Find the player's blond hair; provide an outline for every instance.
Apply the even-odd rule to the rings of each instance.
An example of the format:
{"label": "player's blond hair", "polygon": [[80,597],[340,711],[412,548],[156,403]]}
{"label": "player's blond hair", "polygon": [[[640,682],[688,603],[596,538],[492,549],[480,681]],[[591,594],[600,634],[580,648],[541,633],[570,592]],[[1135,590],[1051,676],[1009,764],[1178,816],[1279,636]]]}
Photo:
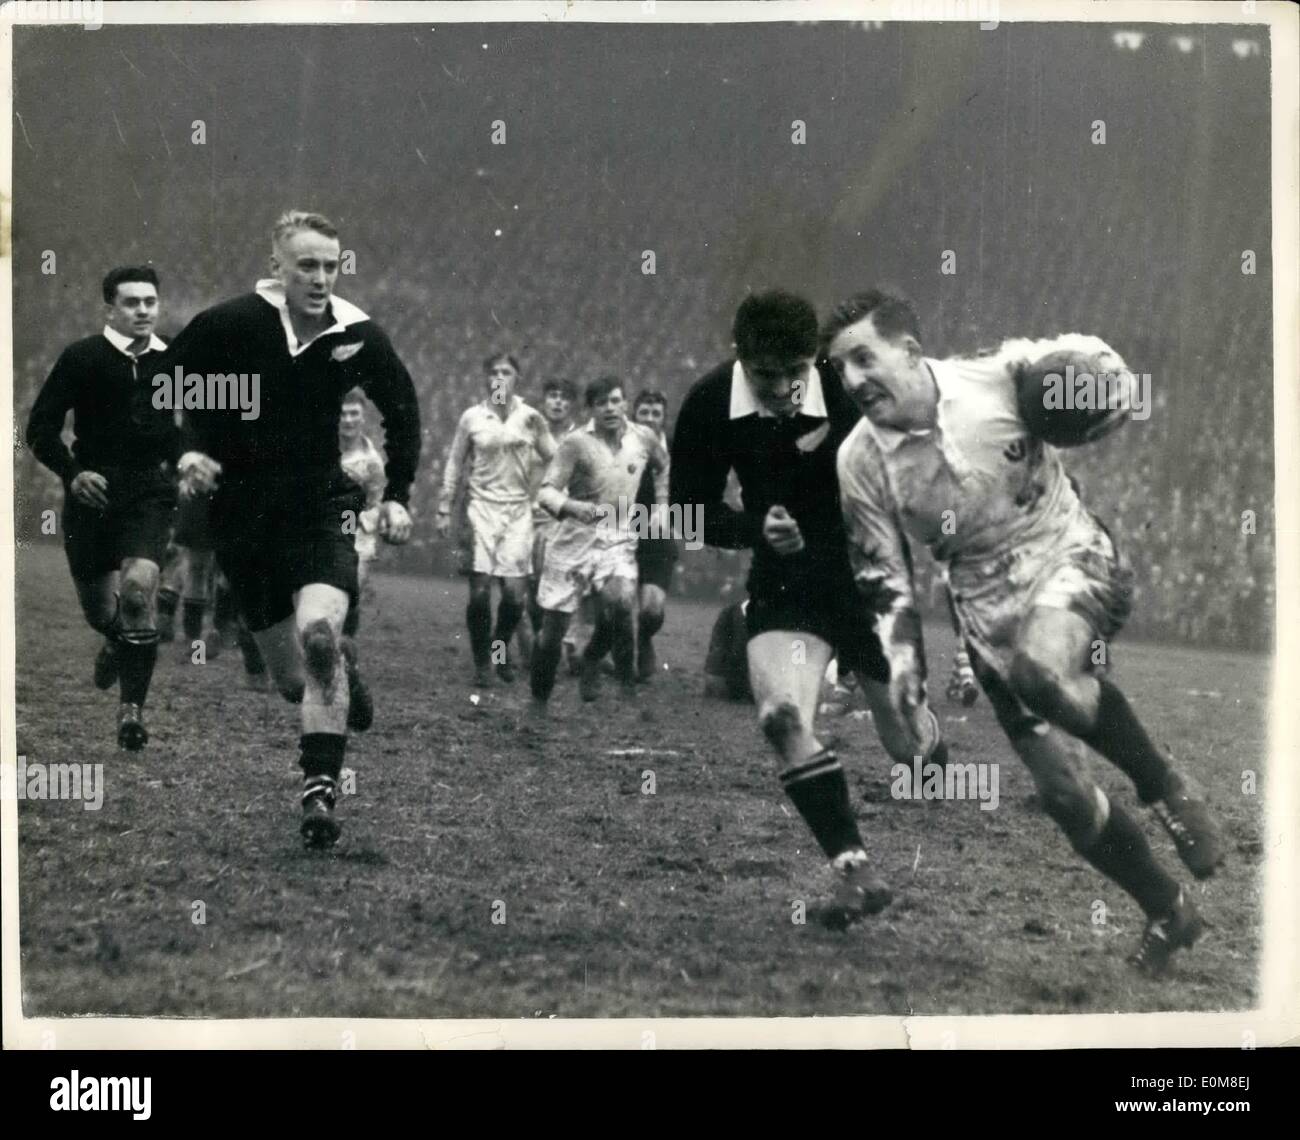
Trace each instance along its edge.
{"label": "player's blond hair", "polygon": [[272,252],[280,252],[283,241],[293,234],[308,228],[329,238],[338,239],[338,231],[331,221],[322,214],[300,210],[288,210],[281,214],[273,226],[272,235]]}

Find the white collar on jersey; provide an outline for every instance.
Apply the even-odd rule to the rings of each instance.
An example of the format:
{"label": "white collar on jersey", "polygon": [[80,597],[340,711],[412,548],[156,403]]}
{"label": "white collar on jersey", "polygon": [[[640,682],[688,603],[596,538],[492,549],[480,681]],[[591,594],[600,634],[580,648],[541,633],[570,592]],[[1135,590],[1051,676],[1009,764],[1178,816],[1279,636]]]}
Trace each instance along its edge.
{"label": "white collar on jersey", "polygon": [[291,357],[299,355],[320,337],[339,331],[345,330],[348,326],[368,320],[368,315],[355,305],[335,295],[330,298],[330,309],[335,322],[316,336],[301,344],[297,340],[289,315],[283,285],[278,279],[259,279],[254,288],[258,296],[278,310]]}
{"label": "white collar on jersey", "polygon": [[[893,452],[908,440],[929,438],[933,433],[935,428],[912,429],[905,431],[877,425],[862,417],[883,450]],[[929,368],[935,382],[939,398],[936,414],[936,426],[942,429],[943,419],[943,406],[954,398],[947,362],[924,357],[924,362]]]}
{"label": "white collar on jersey", "polygon": [[[512,395],[508,409],[505,417],[500,417],[503,421],[516,413],[525,402],[517,393]],[[494,402],[491,396],[483,398],[480,406],[491,413],[495,416],[497,414],[494,406]]]}
{"label": "white collar on jersey", "polygon": [[[131,338],[119,333],[106,324],[103,330],[103,335],[117,350],[135,360],[137,355],[130,351],[130,347],[133,342]],[[168,346],[155,334],[151,334],[146,351],[163,351]]]}
{"label": "white collar on jersey", "polygon": [[[776,418],[774,414],[760,403],[754,393],[741,363],[738,359],[733,365],[730,398],[729,419],[736,419],[755,414],[762,418]],[[809,366],[806,395],[797,413],[814,418],[827,418],[827,414],[819,371],[814,364]]]}

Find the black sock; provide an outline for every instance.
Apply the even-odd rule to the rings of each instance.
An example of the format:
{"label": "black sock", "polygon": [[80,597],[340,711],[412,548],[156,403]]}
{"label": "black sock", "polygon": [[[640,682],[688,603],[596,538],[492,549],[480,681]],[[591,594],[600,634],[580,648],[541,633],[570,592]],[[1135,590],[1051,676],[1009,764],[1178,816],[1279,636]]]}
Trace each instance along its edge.
{"label": "black sock", "polygon": [[852,812],[847,782],[837,756],[831,749],[823,750],[782,771],[780,777],[783,788],[811,830],[829,860],[848,850],[862,849],[864,845]]}
{"label": "black sock", "polygon": [[612,615],[611,630],[612,650],[616,674],[622,684],[629,685],[634,684],[635,656],[635,634],[631,611],[617,608]]}
{"label": "black sock", "polygon": [[665,616],[663,612],[653,612],[641,611],[638,622],[638,637],[643,641],[653,638],[657,634],[664,624]]}
{"label": "black sock", "polygon": [[119,664],[119,692],[121,702],[141,705],[145,703],[157,657],[158,635],[155,630],[143,631],[124,630],[118,632],[116,645]]}
{"label": "black sock", "polygon": [[1101,691],[1095,725],[1091,732],[1080,737],[1084,742],[1104,756],[1132,779],[1142,802],[1148,804],[1160,799],[1165,791],[1170,769],[1168,761],[1147,734],[1121,691],[1107,680],[1101,680]]}
{"label": "black sock", "polygon": [[337,782],[340,777],[346,746],[346,736],[329,733],[305,733],[300,738],[300,765],[306,778],[324,775]]}
{"label": "black sock", "polygon": [[359,630],[360,612],[360,605],[351,603],[342,628],[343,635],[347,637],[355,637]]}
{"label": "black sock", "polygon": [[521,603],[510,598],[503,593],[500,599],[498,607],[496,628],[493,637],[493,644],[499,642],[506,647],[508,657],[510,642],[523,614],[523,607]]}
{"label": "black sock", "polygon": [[184,599],[183,610],[182,626],[185,637],[191,641],[201,639],[203,635],[203,629],[204,617],[207,605],[205,600]]}
{"label": "black sock", "polygon": [[260,675],[266,672],[265,662],[256,641],[251,632],[241,623],[236,628],[236,639],[243,658],[245,671],[252,675]]}
{"label": "black sock", "polygon": [[229,630],[234,626],[239,617],[238,610],[233,593],[226,589],[222,589],[217,592],[213,608],[213,626],[224,635]]}
{"label": "black sock", "polygon": [[534,644],[530,669],[530,686],[533,697],[542,701],[548,700],[553,690],[563,647],[562,639],[558,637],[552,640],[540,635]]}
{"label": "black sock", "polygon": [[481,667],[489,665],[491,654],[491,623],[492,619],[490,595],[480,596],[471,595],[466,612],[467,625],[470,639],[471,649],[475,665]]}
{"label": "black sock", "polygon": [[168,587],[163,587],[158,590],[157,601],[157,610],[160,615],[166,617],[174,617],[179,601],[179,594],[174,590]]}
{"label": "black sock", "polygon": [[582,653],[584,659],[593,663],[598,662],[610,651],[613,639],[613,624],[608,611],[602,608],[596,619],[589,642]]}
{"label": "black sock", "polygon": [[1091,864],[1133,897],[1150,918],[1166,914],[1179,890],[1178,884],[1156,861],[1138,825],[1119,806],[1111,803],[1108,822],[1094,841],[1080,852]]}

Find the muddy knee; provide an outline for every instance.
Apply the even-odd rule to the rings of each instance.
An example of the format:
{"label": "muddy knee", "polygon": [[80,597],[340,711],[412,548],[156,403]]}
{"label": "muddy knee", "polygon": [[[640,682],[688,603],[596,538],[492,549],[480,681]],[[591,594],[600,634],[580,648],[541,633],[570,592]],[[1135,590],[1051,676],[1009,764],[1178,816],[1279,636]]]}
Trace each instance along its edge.
{"label": "muddy knee", "polygon": [[1027,654],[1017,653],[1013,659],[1009,673],[1010,687],[1017,698],[1035,714],[1046,719],[1054,719],[1062,703],[1062,688],[1063,678],[1054,670]]}
{"label": "muddy knee", "polygon": [[1040,800],[1048,815],[1057,823],[1076,850],[1085,851],[1093,844],[1105,823],[1108,813],[1108,803],[1100,789],[1067,778],[1045,780],[1038,788]]}
{"label": "muddy knee", "polygon": [[152,629],[155,623],[151,592],[146,584],[138,580],[128,578],[122,584],[119,595],[119,618],[121,626],[126,629],[146,631]]}
{"label": "muddy knee", "polygon": [[302,632],[302,644],[304,661],[309,674],[323,686],[327,687],[332,681],[339,651],[339,643],[329,622],[322,618],[312,622]]}
{"label": "muddy knee", "polygon": [[780,749],[801,731],[802,725],[799,710],[789,699],[779,699],[764,702],[760,710],[759,719],[760,726],[767,739],[775,748]]}

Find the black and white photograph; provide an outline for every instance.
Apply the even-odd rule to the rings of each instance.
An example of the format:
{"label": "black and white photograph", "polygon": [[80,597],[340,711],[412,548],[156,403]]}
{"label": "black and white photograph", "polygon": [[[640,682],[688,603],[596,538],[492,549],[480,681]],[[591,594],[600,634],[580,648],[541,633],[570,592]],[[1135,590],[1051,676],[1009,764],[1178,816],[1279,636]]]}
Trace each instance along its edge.
{"label": "black and white photograph", "polygon": [[1296,10],[1288,4],[648,3],[615,4],[6,4],[9,88],[6,355],[13,448],[3,505],[5,1044],[184,1039],[198,1020],[329,1049],[421,1044],[414,1024],[490,1021],[511,1041],[643,1050],[680,1041],[889,1047],[907,1021],[933,1049],[1007,1042],[1102,1046],[1142,1024],[1143,1044],[1264,1047],[1296,1036],[1297,737],[1294,716],[1296,483]]}

